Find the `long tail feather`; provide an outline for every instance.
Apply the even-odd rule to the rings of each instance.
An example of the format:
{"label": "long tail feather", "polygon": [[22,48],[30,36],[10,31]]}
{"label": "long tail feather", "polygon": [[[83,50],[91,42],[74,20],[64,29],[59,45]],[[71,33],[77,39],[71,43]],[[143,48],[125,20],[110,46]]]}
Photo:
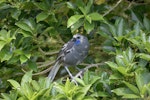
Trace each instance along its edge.
{"label": "long tail feather", "polygon": [[52,82],[54,79],[57,73],[60,68],[61,64],[60,66],[59,62],[58,60],[52,68],[48,76],[49,80]]}

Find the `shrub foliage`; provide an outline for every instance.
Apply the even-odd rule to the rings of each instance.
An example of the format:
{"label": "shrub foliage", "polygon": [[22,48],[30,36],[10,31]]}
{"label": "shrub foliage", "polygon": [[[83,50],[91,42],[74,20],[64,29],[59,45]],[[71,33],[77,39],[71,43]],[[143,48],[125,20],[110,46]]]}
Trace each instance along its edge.
{"label": "shrub foliage", "polygon": [[[126,99],[139,99],[150,100],[150,63],[149,65],[150,57],[150,6],[150,2],[147,0],[83,0],[1,0],[0,3],[0,66],[0,93],[1,91],[0,99],[3,100],[93,100]],[[73,67],[69,68],[75,77],[77,84],[76,84],[66,76],[63,66],[56,78],[55,82],[51,83],[47,81],[47,74],[54,63],[57,54],[62,45],[70,39],[75,33],[80,33],[85,35],[89,38],[90,44],[90,51],[88,56],[83,63],[77,66],[82,69],[78,71]],[[80,78],[76,77],[80,75]]]}

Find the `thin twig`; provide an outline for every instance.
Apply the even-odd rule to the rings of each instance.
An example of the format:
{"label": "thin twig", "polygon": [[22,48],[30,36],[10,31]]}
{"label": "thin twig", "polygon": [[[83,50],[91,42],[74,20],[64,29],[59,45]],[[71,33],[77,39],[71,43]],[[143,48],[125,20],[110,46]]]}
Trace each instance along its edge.
{"label": "thin twig", "polygon": [[119,0],[113,7],[104,14],[102,15],[105,16],[108,14],[118,6],[123,0]]}
{"label": "thin twig", "polygon": [[38,66],[38,68],[42,68],[48,66],[49,66],[55,63],[55,61],[51,61],[53,62],[48,62],[41,64],[43,65]]}
{"label": "thin twig", "polygon": [[39,51],[45,55],[52,55],[60,53],[59,52],[59,51],[50,52],[46,52],[44,51],[40,48],[39,47]]}
{"label": "thin twig", "polygon": [[44,74],[50,71],[52,67],[51,67],[47,68],[47,69],[37,73],[32,74],[35,76],[35,75],[39,75]]}
{"label": "thin twig", "polygon": [[95,64],[91,64],[87,65],[84,69],[78,72],[75,76],[76,78],[82,75],[82,73],[91,68],[100,66],[106,64],[104,63],[97,63]]}

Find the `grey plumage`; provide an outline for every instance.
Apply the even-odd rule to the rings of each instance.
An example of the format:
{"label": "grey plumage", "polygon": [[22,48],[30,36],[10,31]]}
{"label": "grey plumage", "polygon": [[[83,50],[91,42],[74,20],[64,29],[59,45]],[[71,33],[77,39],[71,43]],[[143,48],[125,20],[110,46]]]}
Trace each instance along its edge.
{"label": "grey plumage", "polygon": [[53,81],[62,63],[63,65],[64,66],[73,66],[77,65],[83,61],[87,55],[88,53],[89,47],[89,43],[87,37],[84,36],[80,34],[75,34],[72,39],[65,44],[64,45],[60,51],[56,60],[55,64],[51,70],[48,76],[48,78],[52,81]]}

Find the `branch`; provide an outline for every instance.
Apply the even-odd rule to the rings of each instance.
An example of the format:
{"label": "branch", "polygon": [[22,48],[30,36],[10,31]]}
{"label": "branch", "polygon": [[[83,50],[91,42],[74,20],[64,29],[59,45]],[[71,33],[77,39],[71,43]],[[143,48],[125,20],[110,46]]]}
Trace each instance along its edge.
{"label": "branch", "polygon": [[47,69],[42,71],[38,73],[35,73],[32,75],[36,76],[34,75],[39,75],[47,73],[50,71],[52,67],[51,67],[47,68]]}
{"label": "branch", "polygon": [[55,61],[51,61],[53,62],[48,62],[41,64],[43,65],[38,66],[38,68],[42,68],[48,66],[49,66],[55,63]]}
{"label": "branch", "polygon": [[60,53],[58,52],[60,51],[48,52],[43,51],[39,46],[39,51],[45,55],[52,55]]}
{"label": "branch", "polygon": [[123,0],[119,0],[116,4],[117,5],[115,5],[109,10],[104,14],[102,15],[105,16],[108,14],[118,6]]}
{"label": "branch", "polygon": [[104,63],[98,63],[96,64],[89,64],[82,70],[78,72],[75,76],[75,78],[76,78],[82,75],[82,73],[83,73],[87,70],[91,68],[100,66],[106,64]]}

